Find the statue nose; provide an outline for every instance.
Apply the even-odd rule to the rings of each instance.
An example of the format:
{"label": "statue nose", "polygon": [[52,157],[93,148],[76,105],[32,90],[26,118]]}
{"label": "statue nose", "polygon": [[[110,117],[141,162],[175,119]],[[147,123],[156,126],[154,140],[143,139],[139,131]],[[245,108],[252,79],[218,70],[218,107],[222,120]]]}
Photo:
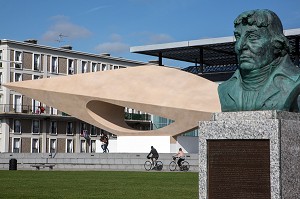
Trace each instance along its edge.
{"label": "statue nose", "polygon": [[235,45],[237,53],[242,51],[248,48],[247,41],[246,43],[246,38],[245,37],[241,37],[237,42],[236,40],[236,45]]}

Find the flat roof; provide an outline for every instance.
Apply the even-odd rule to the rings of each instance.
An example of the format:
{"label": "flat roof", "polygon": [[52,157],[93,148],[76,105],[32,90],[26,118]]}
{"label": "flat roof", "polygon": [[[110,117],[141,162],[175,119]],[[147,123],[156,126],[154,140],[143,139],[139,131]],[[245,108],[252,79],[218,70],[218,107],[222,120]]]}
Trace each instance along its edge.
{"label": "flat roof", "polygon": [[109,60],[119,61],[124,62],[142,65],[148,64],[145,62],[139,61],[126,59],[126,58],[110,56],[111,55],[100,54],[96,54],[85,52],[77,51],[72,49],[68,49],[61,47],[54,47],[38,44],[28,42],[24,41],[20,41],[5,39],[0,39],[0,45],[5,44],[14,44],[24,46],[35,47],[35,48],[51,50],[55,51],[64,52],[80,55],[92,57],[101,58]]}
{"label": "flat roof", "polygon": [[[236,55],[234,50],[235,40],[234,36],[230,36],[228,37],[224,37],[204,39],[186,41],[169,43],[150,45],[139,46],[135,46],[130,48],[130,52],[135,53],[159,57],[188,62],[197,64],[202,63],[207,66],[220,66],[237,65]],[[284,30],[284,33],[288,39],[290,43],[291,47],[291,51],[290,55],[293,60],[297,54],[298,56],[300,52],[296,52],[296,50],[299,46],[300,28],[296,29],[292,29]]]}

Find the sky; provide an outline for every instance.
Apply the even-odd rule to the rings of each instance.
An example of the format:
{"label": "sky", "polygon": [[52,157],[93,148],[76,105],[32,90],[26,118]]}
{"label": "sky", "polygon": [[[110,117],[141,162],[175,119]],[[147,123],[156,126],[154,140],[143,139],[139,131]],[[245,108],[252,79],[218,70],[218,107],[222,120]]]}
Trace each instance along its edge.
{"label": "sky", "polygon": [[[274,11],[282,21],[284,29],[289,29],[300,28],[300,0],[179,0],[50,0],[0,0],[1,6],[1,22],[0,39],[7,39],[21,41],[29,39],[37,39],[39,44],[55,47],[70,45],[77,51],[97,54],[110,52],[111,56],[146,62],[157,59],[158,58],[134,53],[130,53],[130,47],[154,44],[184,41],[218,37],[233,36],[233,21],[239,14],[245,11],[255,9],[268,9]],[[177,67],[186,67],[186,63],[174,62],[168,60],[164,61],[164,65],[171,65]]]}

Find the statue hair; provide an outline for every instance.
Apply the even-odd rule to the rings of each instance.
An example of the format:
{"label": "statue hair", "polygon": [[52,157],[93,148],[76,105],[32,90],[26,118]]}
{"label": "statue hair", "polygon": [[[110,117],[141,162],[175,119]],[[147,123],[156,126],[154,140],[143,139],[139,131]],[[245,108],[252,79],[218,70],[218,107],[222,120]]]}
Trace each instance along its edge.
{"label": "statue hair", "polygon": [[290,46],[288,40],[285,36],[283,32],[283,27],[281,21],[277,15],[274,12],[267,9],[258,9],[256,10],[252,10],[244,12],[237,17],[234,22],[234,26],[235,28],[239,25],[247,25],[251,26],[254,25],[260,28],[265,27],[269,29],[272,36],[272,44],[274,45],[277,56],[281,56],[282,57],[289,53],[290,51]]}

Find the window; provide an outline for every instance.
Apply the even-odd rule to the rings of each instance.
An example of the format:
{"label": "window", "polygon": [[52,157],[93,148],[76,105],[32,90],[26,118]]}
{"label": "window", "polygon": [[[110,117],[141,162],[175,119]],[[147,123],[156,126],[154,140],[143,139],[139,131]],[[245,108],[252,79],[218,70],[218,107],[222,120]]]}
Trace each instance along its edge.
{"label": "window", "polygon": [[[2,60],[2,50],[0,50],[0,60]],[[4,67],[2,65],[2,61],[0,61],[0,67]]]}
{"label": "window", "polygon": [[80,131],[81,133],[85,130],[87,130],[87,124],[83,122],[82,122],[80,127]]}
{"label": "window", "polygon": [[73,135],[73,122],[67,122],[67,126],[66,133],[68,135]]}
{"label": "window", "polygon": [[31,153],[39,153],[39,139],[33,138],[32,141],[32,145],[31,143],[32,148],[31,149]]}
{"label": "window", "polygon": [[21,153],[21,138],[13,138],[13,150],[12,148],[13,153]]}
{"label": "window", "polygon": [[82,68],[81,72],[84,73],[88,72],[87,71],[87,62],[86,61],[82,61]]}
{"label": "window", "polygon": [[114,69],[118,69],[119,67],[115,65],[114,64]]}
{"label": "window", "polygon": [[15,63],[14,64],[15,68],[21,69],[22,67],[21,60],[22,62],[22,52],[18,51],[15,51]]}
{"label": "window", "polygon": [[68,62],[68,74],[71,75],[75,74],[74,67],[74,61],[71,59],[69,59]]}
{"label": "window", "polygon": [[3,94],[0,94],[0,112],[6,112],[7,111],[7,107],[4,103],[3,105]]}
{"label": "window", "polygon": [[40,76],[38,75],[33,75],[33,80],[38,79],[40,79]]}
{"label": "window", "polygon": [[57,143],[56,145],[57,141],[56,139],[50,139],[49,147],[50,145],[49,149],[49,153],[56,153],[56,147]]}
{"label": "window", "polygon": [[57,75],[58,71],[58,58],[56,57],[52,57],[51,70],[52,73],[56,73]]}
{"label": "window", "polygon": [[81,153],[85,153],[86,151],[86,141],[84,140],[79,140],[81,141],[80,144],[80,151]]}
{"label": "window", "polygon": [[57,115],[57,109],[52,107],[50,107],[50,114],[53,115]]}
{"label": "window", "polygon": [[3,76],[1,71],[0,73],[0,87],[2,86],[3,80]]}
{"label": "window", "polygon": [[21,134],[21,121],[19,120],[14,120],[14,129],[13,129],[15,134]]}
{"label": "window", "polygon": [[8,107],[4,104],[3,103],[3,94],[0,94],[0,112],[7,112],[8,110],[7,109]]}
{"label": "window", "polygon": [[102,71],[106,71],[107,69],[107,65],[106,64],[102,64]]}
{"label": "window", "polygon": [[39,134],[40,132],[40,121],[38,120],[33,120],[32,123],[32,133],[35,134]]}
{"label": "window", "polygon": [[40,114],[41,113],[39,108],[41,105],[41,103],[40,102],[36,100],[32,100],[32,103],[33,113]]}
{"label": "window", "polygon": [[96,72],[97,70],[97,63],[92,63],[92,72]]}
{"label": "window", "polygon": [[33,66],[34,67],[33,70],[40,70],[40,64],[41,64],[40,60],[40,56],[41,55],[37,54],[32,55],[34,56],[33,61],[34,61]]}
{"label": "window", "polygon": [[73,153],[73,140],[71,139],[67,139],[66,142],[66,153]]}
{"label": "window", "polygon": [[90,133],[91,136],[97,136],[97,130],[96,132],[97,128],[95,126],[91,126]]}
{"label": "window", "polygon": [[96,151],[96,140],[91,140],[91,153],[95,153]]}
{"label": "window", "polygon": [[57,121],[51,121],[50,124],[50,134],[52,134],[56,135],[57,133]]}
{"label": "window", "polygon": [[20,95],[15,95],[14,98],[14,107],[13,107],[15,112],[19,112],[17,113],[21,112],[22,108],[22,96]]}
{"label": "window", "polygon": [[15,82],[23,81],[22,80],[22,74],[18,73],[15,73]]}

